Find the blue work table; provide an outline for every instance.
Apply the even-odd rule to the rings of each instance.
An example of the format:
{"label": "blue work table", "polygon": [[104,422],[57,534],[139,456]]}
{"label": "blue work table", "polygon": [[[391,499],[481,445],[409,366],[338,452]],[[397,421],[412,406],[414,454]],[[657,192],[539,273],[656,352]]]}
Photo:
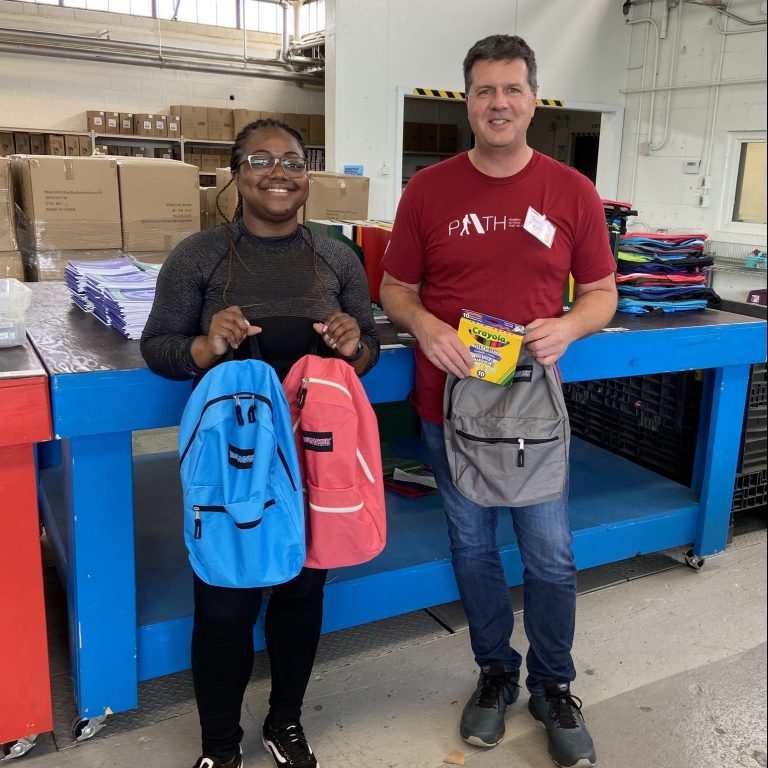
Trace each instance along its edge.
{"label": "blue work table", "polygon": [[[192,617],[191,575],[183,543],[177,456],[171,453],[132,457],[131,431],[177,425],[192,383],[170,381],[148,371],[137,346],[70,303],[63,283],[38,283],[27,318],[28,333],[49,374],[53,432],[61,447],[61,463],[41,469],[41,510],[66,587],[69,616],[71,666],[79,714],[86,719],[137,707],[137,682],[188,668]],[[609,329],[572,345],[560,364],[565,382],[704,368],[706,377],[692,487],[686,487],[578,439],[573,439],[570,510],[577,564],[581,569],[667,548],[690,545],[699,558],[725,549],[750,365],[766,358],[766,322],[740,315],[708,310],[689,314],[646,317],[618,314]],[[389,542],[384,552],[368,564],[330,571],[326,591],[324,631],[331,631],[458,599],[439,494],[407,500],[387,491]],[[362,379],[373,403],[406,399],[413,381],[413,350],[400,345],[383,349],[379,365]],[[503,518],[498,530],[509,585],[522,582],[522,567],[511,524]],[[257,647],[263,647],[261,629],[256,627]],[[410,450],[404,440],[399,453]],[[422,448],[414,440],[414,455]]]}

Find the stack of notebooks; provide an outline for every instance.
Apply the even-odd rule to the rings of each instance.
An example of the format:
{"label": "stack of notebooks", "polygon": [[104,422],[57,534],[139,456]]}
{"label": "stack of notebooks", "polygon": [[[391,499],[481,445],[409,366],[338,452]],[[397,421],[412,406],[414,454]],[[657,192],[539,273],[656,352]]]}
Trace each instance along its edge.
{"label": "stack of notebooks", "polygon": [[114,328],[128,339],[139,339],[147,320],[154,298],[157,275],[160,265],[142,264],[126,257],[100,261],[69,261],[64,271],[64,279],[69,289],[74,304],[84,310],[91,313],[104,324]]}
{"label": "stack of notebooks", "polygon": [[619,297],[617,310],[631,314],[666,313],[703,309],[720,304],[720,298],[708,285],[708,272],[714,257],[704,255],[704,243],[707,237],[704,233],[682,234],[669,234],[630,232],[620,238],[618,257],[618,271],[616,277]]}

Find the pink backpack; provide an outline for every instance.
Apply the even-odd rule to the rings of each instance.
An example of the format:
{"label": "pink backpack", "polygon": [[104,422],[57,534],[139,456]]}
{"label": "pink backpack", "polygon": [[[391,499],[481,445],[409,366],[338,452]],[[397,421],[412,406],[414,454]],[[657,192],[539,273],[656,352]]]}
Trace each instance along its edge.
{"label": "pink backpack", "polygon": [[386,542],[386,520],[381,453],[377,419],[358,376],[349,364],[339,359],[305,355],[294,364],[282,384],[288,401],[304,487],[307,555],[304,566],[312,568],[331,568],[354,565],[370,560],[382,551]]}

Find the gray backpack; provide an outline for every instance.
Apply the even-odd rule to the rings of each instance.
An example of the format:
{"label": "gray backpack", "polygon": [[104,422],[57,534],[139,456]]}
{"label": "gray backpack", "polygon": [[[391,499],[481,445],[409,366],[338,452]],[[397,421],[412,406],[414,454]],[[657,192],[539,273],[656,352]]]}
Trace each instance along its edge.
{"label": "gray backpack", "polygon": [[444,394],[444,435],[449,465],[455,487],[470,500],[482,506],[524,506],[555,499],[562,495],[568,470],[570,427],[560,381],[555,366],[543,366],[527,355],[523,346],[512,385],[507,387],[470,377],[459,379],[449,373]]}

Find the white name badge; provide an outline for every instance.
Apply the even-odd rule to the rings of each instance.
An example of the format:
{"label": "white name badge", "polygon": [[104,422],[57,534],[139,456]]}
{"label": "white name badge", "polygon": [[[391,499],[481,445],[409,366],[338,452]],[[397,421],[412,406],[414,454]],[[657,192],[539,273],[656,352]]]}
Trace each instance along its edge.
{"label": "white name badge", "polygon": [[524,229],[535,237],[547,247],[551,248],[555,235],[556,229],[552,223],[548,221],[544,215],[537,212],[536,210],[529,206],[523,227]]}

